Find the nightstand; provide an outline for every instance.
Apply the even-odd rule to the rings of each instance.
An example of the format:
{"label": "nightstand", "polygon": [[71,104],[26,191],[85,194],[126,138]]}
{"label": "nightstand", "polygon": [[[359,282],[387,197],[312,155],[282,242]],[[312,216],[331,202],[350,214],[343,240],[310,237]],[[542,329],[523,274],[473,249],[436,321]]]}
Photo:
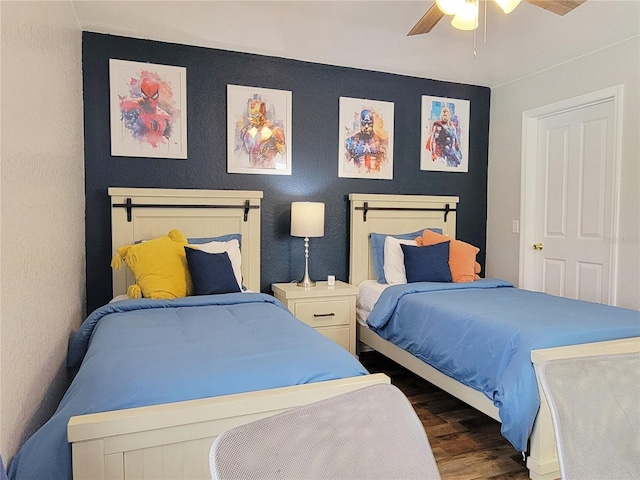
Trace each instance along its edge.
{"label": "nightstand", "polygon": [[324,335],[342,346],[352,354],[356,355],[355,344],[356,299],[358,288],[340,281],[336,281],[334,286],[328,286],[326,280],[309,289],[298,287],[296,283],[276,283],[271,285],[275,297],[283,303],[298,319],[311,326]]}

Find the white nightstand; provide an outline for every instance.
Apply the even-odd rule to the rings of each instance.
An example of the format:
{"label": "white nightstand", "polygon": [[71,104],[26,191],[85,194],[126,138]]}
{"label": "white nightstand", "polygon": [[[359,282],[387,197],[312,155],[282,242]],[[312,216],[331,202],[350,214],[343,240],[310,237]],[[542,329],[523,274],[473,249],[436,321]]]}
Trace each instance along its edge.
{"label": "white nightstand", "polygon": [[296,283],[276,283],[271,285],[275,297],[279,300],[299,319],[342,346],[354,355],[356,354],[355,345],[356,299],[358,292],[358,288],[340,281],[336,281],[334,286],[328,286],[326,282],[317,282],[316,286],[309,289],[298,287]]}

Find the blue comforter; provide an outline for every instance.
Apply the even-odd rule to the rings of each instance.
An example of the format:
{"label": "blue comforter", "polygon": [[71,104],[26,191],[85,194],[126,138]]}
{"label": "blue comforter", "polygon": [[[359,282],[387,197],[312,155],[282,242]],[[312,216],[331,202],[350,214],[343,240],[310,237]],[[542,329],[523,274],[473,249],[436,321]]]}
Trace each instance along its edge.
{"label": "blue comforter", "polygon": [[71,479],[71,449],[66,436],[66,426],[71,416],[300,384],[361,375],[368,373],[360,363],[344,349],[293,317],[285,307],[273,297],[264,294],[237,293],[221,295],[190,297],[174,300],[126,300],[109,304],[94,311],[83,323],[70,344],[67,365],[81,367],[52,418],[26,442],[10,464],[9,479]]}
{"label": "blue comforter", "polygon": [[530,350],[543,348],[640,336],[640,311],[575,300],[519,289],[504,281],[495,279],[484,279],[471,283],[418,283],[391,286],[384,290],[367,320],[371,328],[381,336],[451,377],[485,394],[498,409],[502,423],[501,432],[518,451],[524,452],[540,403],[534,370],[530,358]]}

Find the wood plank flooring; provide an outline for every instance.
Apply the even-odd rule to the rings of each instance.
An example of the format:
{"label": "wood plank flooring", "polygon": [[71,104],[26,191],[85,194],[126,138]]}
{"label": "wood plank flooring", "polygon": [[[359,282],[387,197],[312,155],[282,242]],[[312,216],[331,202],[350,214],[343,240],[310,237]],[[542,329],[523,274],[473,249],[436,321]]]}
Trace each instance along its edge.
{"label": "wood plank flooring", "polygon": [[503,480],[512,479],[523,480],[528,479],[528,472],[521,456],[500,433],[500,424],[484,414],[475,410],[459,400],[422,379],[377,352],[361,352],[360,362],[372,373],[383,372],[391,378],[392,383],[396,386],[407,396],[424,426],[443,480],[465,480],[480,479]]}

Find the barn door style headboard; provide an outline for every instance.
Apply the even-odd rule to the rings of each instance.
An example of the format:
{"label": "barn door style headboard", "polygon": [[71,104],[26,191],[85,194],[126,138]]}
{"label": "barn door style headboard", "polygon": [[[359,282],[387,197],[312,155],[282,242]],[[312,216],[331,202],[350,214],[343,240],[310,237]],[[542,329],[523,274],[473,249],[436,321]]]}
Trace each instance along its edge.
{"label": "barn door style headboard", "polygon": [[[174,189],[132,188],[109,187],[108,192],[111,202],[112,242],[112,254],[117,253],[117,248],[165,235],[172,229],[177,229],[188,238],[207,238],[230,234],[241,234],[242,272],[244,285],[251,290],[260,292],[260,208],[263,191]],[[128,286],[136,282],[129,268],[113,269],[113,296],[126,293]]]}
{"label": "barn door style headboard", "polygon": [[363,280],[376,279],[376,275],[371,251],[370,238],[371,233],[397,234],[411,232],[429,228],[440,228],[443,234],[455,238],[456,230],[456,209],[460,198],[456,196],[387,195],[383,194],[350,194],[350,284],[359,285]]}

